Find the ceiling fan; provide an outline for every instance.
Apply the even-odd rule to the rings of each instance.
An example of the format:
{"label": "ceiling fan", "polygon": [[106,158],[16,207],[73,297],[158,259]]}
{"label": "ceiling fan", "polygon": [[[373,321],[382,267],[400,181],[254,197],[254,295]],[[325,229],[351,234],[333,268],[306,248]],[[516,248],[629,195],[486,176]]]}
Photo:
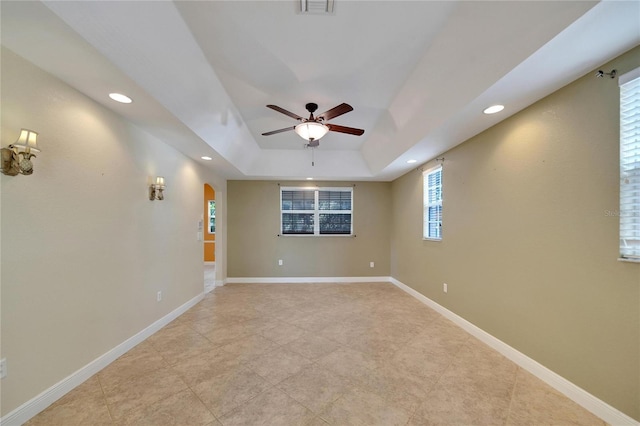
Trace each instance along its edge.
{"label": "ceiling fan", "polygon": [[353,107],[345,103],[339,105],[314,117],[313,113],[317,110],[318,105],[314,103],[307,103],[305,107],[310,114],[309,118],[305,118],[275,105],[267,105],[267,107],[293,118],[301,122],[294,126],[263,133],[262,136],[267,136],[288,131],[294,130],[299,136],[308,141],[307,147],[319,147],[319,139],[323,137],[327,132],[332,131],[360,136],[364,133],[363,129],[349,127],[326,123],[328,121],[353,110]]}

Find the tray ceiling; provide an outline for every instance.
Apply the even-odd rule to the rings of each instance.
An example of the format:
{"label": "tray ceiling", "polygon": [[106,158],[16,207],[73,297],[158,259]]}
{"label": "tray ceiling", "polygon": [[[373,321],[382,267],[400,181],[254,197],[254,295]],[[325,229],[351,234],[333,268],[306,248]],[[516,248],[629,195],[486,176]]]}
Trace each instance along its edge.
{"label": "tray ceiling", "polygon": [[[407,160],[425,162],[491,126],[640,43],[640,2],[522,1],[515,2],[453,1],[334,1],[332,14],[301,14],[299,1],[35,2],[2,1],[2,44],[198,161],[209,165],[229,179],[279,179],[392,180],[414,167]],[[321,112],[346,101],[355,110],[335,119],[331,123],[366,129],[361,137],[330,132],[315,151],[315,166],[311,166],[311,153],[294,131],[266,137],[260,133],[294,125],[295,121],[264,106],[272,103],[303,116],[305,103],[316,102]],[[131,105],[115,104],[106,97],[112,91],[124,92],[135,100]],[[506,104],[505,112],[491,116],[482,114],[483,108],[494,103]],[[201,156],[214,157],[210,164],[201,160]]]}

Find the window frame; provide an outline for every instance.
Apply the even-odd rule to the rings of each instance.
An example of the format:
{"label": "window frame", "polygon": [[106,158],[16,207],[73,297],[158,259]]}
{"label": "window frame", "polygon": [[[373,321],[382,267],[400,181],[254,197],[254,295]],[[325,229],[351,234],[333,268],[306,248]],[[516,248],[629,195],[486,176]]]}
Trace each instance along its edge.
{"label": "window frame", "polygon": [[[353,186],[345,187],[313,187],[291,186],[281,186],[279,191],[280,221],[279,236],[304,237],[354,237],[354,195]],[[350,226],[349,233],[321,233],[320,224],[320,214],[327,214],[331,215],[346,214],[350,215]],[[301,191],[313,192],[314,198],[313,205],[313,209],[301,209],[283,210],[283,192],[287,191]],[[284,214],[313,214],[313,233],[293,233],[284,231],[284,222],[283,218]],[[334,192],[348,192],[350,195],[350,209],[329,210],[320,208],[319,197],[320,193],[325,191]]]}
{"label": "window frame", "polygon": [[[620,76],[618,81],[620,88],[620,183],[619,211],[619,260],[623,261],[640,263],[640,106],[640,66]],[[630,246],[627,241],[633,242]],[[631,94],[626,90],[632,90]]]}
{"label": "window frame", "polygon": [[[215,212],[216,208],[216,204],[215,200],[208,200],[208,223],[208,234],[215,234],[216,232],[215,228],[216,228],[215,220],[216,216]],[[213,232],[212,229],[211,220],[213,217]],[[213,216],[212,213],[212,203],[213,205]]]}
{"label": "window frame", "polygon": [[[423,200],[423,240],[428,241],[442,241],[443,204],[443,184],[442,165],[438,165],[422,172]],[[429,220],[429,212],[430,208],[439,208],[439,220],[437,221]],[[439,174],[439,184],[434,185],[430,188],[429,183],[429,175]],[[437,223],[437,235],[430,235],[430,224]],[[431,201],[429,195],[429,191],[432,187],[440,197],[436,196],[435,200]],[[439,186],[439,192],[436,190]]]}

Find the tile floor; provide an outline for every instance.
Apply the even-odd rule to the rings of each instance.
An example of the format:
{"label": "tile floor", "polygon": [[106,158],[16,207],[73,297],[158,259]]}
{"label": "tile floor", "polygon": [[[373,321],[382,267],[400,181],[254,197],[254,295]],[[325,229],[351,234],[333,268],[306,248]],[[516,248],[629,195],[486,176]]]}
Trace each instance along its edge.
{"label": "tile floor", "polygon": [[364,284],[234,284],[216,288],[200,303],[31,420],[27,425],[327,425],[542,425],[603,425],[603,422],[399,289],[388,283]]}

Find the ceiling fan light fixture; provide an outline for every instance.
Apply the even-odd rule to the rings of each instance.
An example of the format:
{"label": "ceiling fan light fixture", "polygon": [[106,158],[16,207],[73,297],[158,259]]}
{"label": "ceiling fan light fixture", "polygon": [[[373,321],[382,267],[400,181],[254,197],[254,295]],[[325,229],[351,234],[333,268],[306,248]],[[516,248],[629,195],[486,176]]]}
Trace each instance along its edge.
{"label": "ceiling fan light fixture", "polygon": [[328,126],[317,122],[311,121],[306,122],[302,123],[295,126],[295,131],[299,136],[308,141],[314,140],[318,140],[324,136],[329,130]]}

